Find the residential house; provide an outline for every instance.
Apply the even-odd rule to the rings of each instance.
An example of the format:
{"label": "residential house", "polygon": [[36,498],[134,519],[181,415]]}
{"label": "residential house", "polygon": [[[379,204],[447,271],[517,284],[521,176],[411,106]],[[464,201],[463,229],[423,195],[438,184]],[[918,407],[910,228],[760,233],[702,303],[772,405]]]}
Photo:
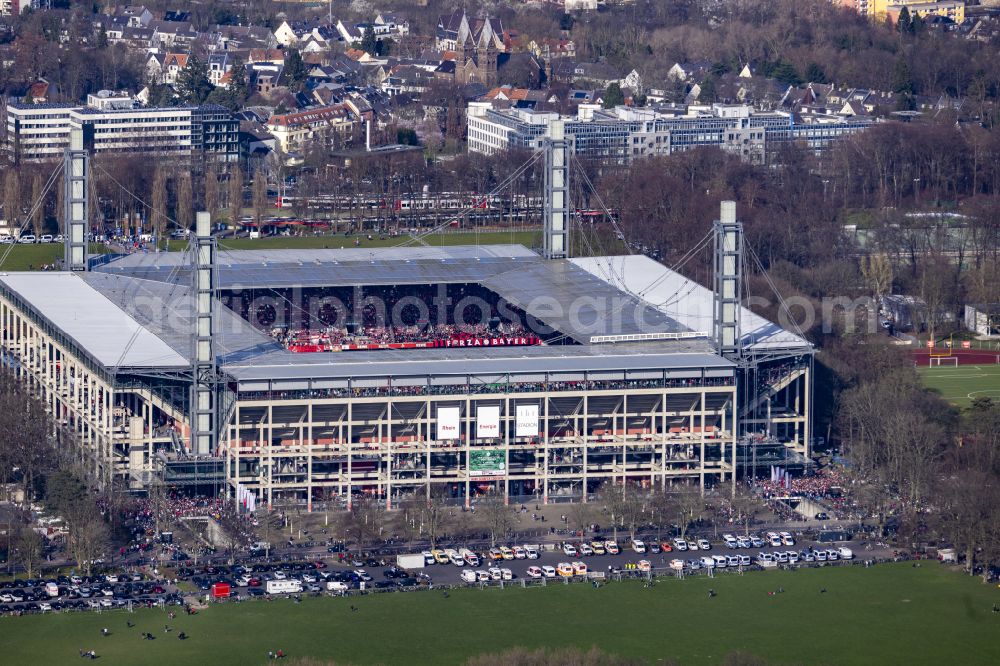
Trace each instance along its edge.
{"label": "residential house", "polygon": [[537,56],[547,61],[553,58],[576,58],[576,47],[575,43],[572,39],[564,38],[542,38],[537,40],[532,40],[528,45],[528,50]]}
{"label": "residential house", "polygon": [[127,26],[134,27],[148,27],[155,17],[154,15],[147,7],[140,5],[127,5],[116,7],[113,16],[124,20]]}
{"label": "residential house", "polygon": [[668,70],[667,75],[668,79],[678,80],[683,82],[694,81],[700,81],[708,75],[712,68],[712,63],[709,61],[697,61],[688,63],[676,63]]}
{"label": "residential house", "polygon": [[201,35],[190,22],[152,21],[149,26],[154,30],[153,41],[165,49],[185,48],[190,46]]}
{"label": "residential house", "polygon": [[573,74],[574,81],[591,84],[602,87],[606,87],[613,82],[619,82],[621,78],[618,70],[608,63],[604,62],[583,63],[577,62]]}
{"label": "residential house", "polygon": [[266,28],[258,26],[241,26],[215,25],[206,35],[210,50],[223,51],[256,48],[274,48],[278,43],[273,33]]}
{"label": "residential house", "polygon": [[189,55],[180,53],[167,53],[164,59],[162,70],[162,78],[163,82],[172,85],[176,83],[179,73],[187,66]]}
{"label": "residential house", "polygon": [[380,84],[380,88],[386,95],[393,97],[403,94],[419,95],[426,91],[434,79],[434,75],[419,67],[412,65],[401,65],[392,69],[389,74]]}
{"label": "residential house", "polygon": [[209,80],[214,86],[218,87],[223,85],[222,78],[232,70],[232,58],[230,54],[226,53],[214,53],[209,55],[207,63]]}
{"label": "residential house", "polygon": [[136,27],[128,26],[122,30],[119,41],[127,48],[139,51],[149,50],[148,49],[157,45],[155,38],[155,31],[153,28],[144,26]]}
{"label": "residential house", "polygon": [[332,142],[335,137],[342,137],[350,133],[354,119],[349,107],[343,104],[326,107],[309,109],[299,112],[273,116],[268,120],[266,127],[283,153],[289,153],[302,149],[306,144],[316,141]]}
{"label": "residential house", "polygon": [[158,52],[154,52],[147,55],[145,66],[146,78],[156,83],[160,84],[164,83],[165,77],[165,68],[166,54]]}
{"label": "residential house", "polygon": [[253,64],[250,69],[250,81],[253,90],[262,95],[268,95],[277,88],[284,85],[284,66],[270,63],[263,63],[259,62]]}
{"label": "residential house", "polygon": [[405,32],[400,33],[400,28],[394,23],[379,23],[378,20],[368,23],[367,22],[347,25],[340,21],[336,25],[337,32],[342,40],[348,44],[362,41],[366,32],[372,30],[377,40],[387,39],[402,34],[408,34],[409,29],[408,22],[405,26]]}
{"label": "residential house", "polygon": [[264,63],[268,63],[280,65],[284,65],[285,59],[284,51],[280,49],[250,49],[247,61],[249,64]]}

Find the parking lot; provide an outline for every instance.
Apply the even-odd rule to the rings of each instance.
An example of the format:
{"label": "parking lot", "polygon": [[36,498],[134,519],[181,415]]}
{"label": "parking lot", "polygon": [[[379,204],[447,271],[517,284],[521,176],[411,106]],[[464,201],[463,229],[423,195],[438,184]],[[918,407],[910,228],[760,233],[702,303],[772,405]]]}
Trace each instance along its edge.
{"label": "parking lot", "polygon": [[120,575],[109,574],[98,576],[62,576],[52,579],[22,579],[0,582],[0,614],[19,613],[41,613],[65,610],[106,610],[167,605],[179,605],[183,603],[181,595],[164,580],[150,580],[139,574]]}
{"label": "parking lot", "polygon": [[205,595],[210,595],[216,582],[229,585],[232,595],[244,598],[280,594],[397,590],[402,589],[557,579],[595,579],[626,575],[672,575],[722,570],[745,570],[795,566],[812,566],[856,557],[850,544],[818,544],[814,542],[798,542],[788,533],[785,539],[769,540],[766,534],[742,547],[733,538],[731,547],[724,542],[700,538],[684,540],[683,551],[677,540],[617,540],[617,550],[605,539],[579,540],[538,545],[516,544],[471,550],[456,544],[442,545],[437,549],[410,554],[416,561],[423,560],[424,567],[400,568],[395,557],[360,557],[335,551],[313,561],[267,563],[182,570],[182,578],[189,580]]}
{"label": "parking lot", "polygon": [[767,532],[748,536],[721,535],[718,539],[697,535],[680,538],[611,539],[608,534],[567,541],[466,548],[461,544],[439,544],[438,549],[412,552],[402,556],[403,568],[395,555],[360,555],[344,552],[341,544],[300,554],[297,558],[279,557],[271,560],[197,566],[181,563],[175,576],[181,585],[135,573],[84,577],[63,575],[55,579],[16,580],[0,583],[0,613],[41,613],[64,610],[108,610],[177,604],[203,599],[249,599],[271,595],[345,593],[524,582],[603,579],[624,576],[700,574],[781,567],[814,566],[856,557],[879,558],[887,554],[845,541],[836,544],[801,541],[788,532]]}

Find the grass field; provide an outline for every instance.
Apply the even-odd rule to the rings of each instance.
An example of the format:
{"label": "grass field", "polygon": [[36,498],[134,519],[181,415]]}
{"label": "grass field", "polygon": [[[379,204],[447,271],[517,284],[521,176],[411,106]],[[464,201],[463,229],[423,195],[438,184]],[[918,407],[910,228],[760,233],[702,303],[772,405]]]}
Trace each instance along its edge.
{"label": "grass field", "polygon": [[[286,600],[214,606],[192,617],[166,618],[166,611],[92,613],[0,619],[0,662],[14,664],[78,663],[78,649],[95,649],[105,664],[253,664],[266,662],[266,651],[281,649],[290,655],[357,664],[456,664],[473,655],[521,647],[597,646],[609,652],[654,661],[671,657],[682,664],[717,664],[729,651],[746,650],[779,664],[1000,664],[1000,617],[990,609],[1000,598],[999,590],[928,561],[917,569],[906,563],[873,568],[845,567],[664,581],[647,590],[638,583],[611,584],[596,590],[587,585],[456,591],[446,598],[436,591],[345,599],[304,599],[300,605]],[[154,632],[158,640],[142,641],[142,631]],[[180,630],[191,635],[185,642],[175,638]],[[109,627],[113,636],[103,638],[100,627]],[[174,632],[165,635],[164,624],[170,624]],[[781,586],[785,592],[768,596]],[[126,628],[126,618],[137,626]]]}
{"label": "grass field", "polygon": [[[403,245],[414,247],[423,245],[432,246],[517,244],[536,249],[542,245],[541,232],[536,230],[520,231],[489,231],[478,233],[474,231],[449,231],[422,236],[419,241],[407,236],[367,239],[367,235],[282,236],[257,239],[242,238],[220,239],[221,249],[333,249],[359,247],[365,248],[388,247]],[[63,254],[63,244],[49,244],[15,245],[9,248],[11,253],[0,266],[1,271],[16,271],[37,270],[44,264],[52,264]],[[579,247],[573,249],[573,255],[585,256],[594,252],[600,254],[618,254],[627,252],[624,244],[610,236],[598,238],[591,233],[588,246],[578,240]],[[177,251],[187,248],[187,240],[172,240],[168,242],[168,250]],[[96,244],[91,246],[91,254],[107,253],[108,247]],[[8,249],[0,245],[0,256]]]}
{"label": "grass field", "polygon": [[[509,231],[507,232],[453,232],[430,234],[417,241],[408,236],[366,239],[366,235],[304,236],[272,237],[260,239],[241,238],[237,239],[222,239],[219,244],[226,248],[237,249],[283,249],[348,248],[355,247],[355,240],[359,241],[357,247],[391,247],[405,244],[412,247],[423,245],[438,246],[504,244],[519,244],[531,247],[541,244],[541,234],[537,231]],[[174,242],[177,246],[170,249],[183,249],[183,243]]]}
{"label": "grass field", "polygon": [[[47,243],[25,245],[17,244],[10,246],[0,245],[0,257],[10,249],[10,253],[0,266],[1,271],[18,271],[39,270],[43,264],[53,264],[57,258],[62,258],[64,253],[64,245],[60,243]],[[90,250],[91,254],[101,254],[107,252],[107,247],[102,244],[92,244]]]}
{"label": "grass field", "polygon": [[967,407],[974,398],[982,396],[993,398],[995,401],[1000,400],[1000,365],[962,365],[955,367],[921,367],[919,371],[926,385],[937,392],[945,399],[960,407]]}

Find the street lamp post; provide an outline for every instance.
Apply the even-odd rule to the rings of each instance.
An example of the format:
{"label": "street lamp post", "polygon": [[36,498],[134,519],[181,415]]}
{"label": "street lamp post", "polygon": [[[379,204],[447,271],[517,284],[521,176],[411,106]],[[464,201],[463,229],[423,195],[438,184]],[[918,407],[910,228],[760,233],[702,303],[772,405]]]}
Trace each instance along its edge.
{"label": "street lamp post", "polygon": [[913,178],[914,188],[914,194],[916,205],[919,206],[919,186],[920,178],[918,177]]}

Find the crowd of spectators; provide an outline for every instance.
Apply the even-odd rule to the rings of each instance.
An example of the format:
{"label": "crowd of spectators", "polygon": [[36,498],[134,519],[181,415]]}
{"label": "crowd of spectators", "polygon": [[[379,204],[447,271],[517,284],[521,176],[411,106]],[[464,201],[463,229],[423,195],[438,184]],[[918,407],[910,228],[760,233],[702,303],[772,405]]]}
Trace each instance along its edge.
{"label": "crowd of spectators", "polygon": [[833,467],[821,469],[816,475],[791,478],[787,488],[785,482],[766,479],[759,479],[754,482],[754,489],[765,499],[770,499],[774,497],[802,497],[818,501],[827,501],[833,499],[842,499],[843,489],[848,480],[841,470]]}
{"label": "crowd of spectators", "polygon": [[501,322],[493,326],[486,324],[463,325],[452,324],[371,327],[359,328],[353,334],[346,328],[328,327],[316,330],[303,329],[271,328],[270,335],[286,347],[301,345],[317,345],[335,350],[352,345],[361,345],[414,342],[430,342],[482,338],[503,338],[530,337],[530,333],[522,326],[518,324]]}
{"label": "crowd of spectators", "polygon": [[[222,526],[232,542],[241,547],[249,546],[255,539],[256,518],[236,507],[233,501],[224,498],[192,497],[172,493],[159,498],[143,497],[134,499],[123,510],[123,518],[131,522],[134,538],[128,548],[132,550],[145,550],[160,540],[157,528],[161,531],[170,531],[176,521],[186,518],[207,517],[214,519]],[[166,552],[179,550],[178,543],[157,544]]]}

